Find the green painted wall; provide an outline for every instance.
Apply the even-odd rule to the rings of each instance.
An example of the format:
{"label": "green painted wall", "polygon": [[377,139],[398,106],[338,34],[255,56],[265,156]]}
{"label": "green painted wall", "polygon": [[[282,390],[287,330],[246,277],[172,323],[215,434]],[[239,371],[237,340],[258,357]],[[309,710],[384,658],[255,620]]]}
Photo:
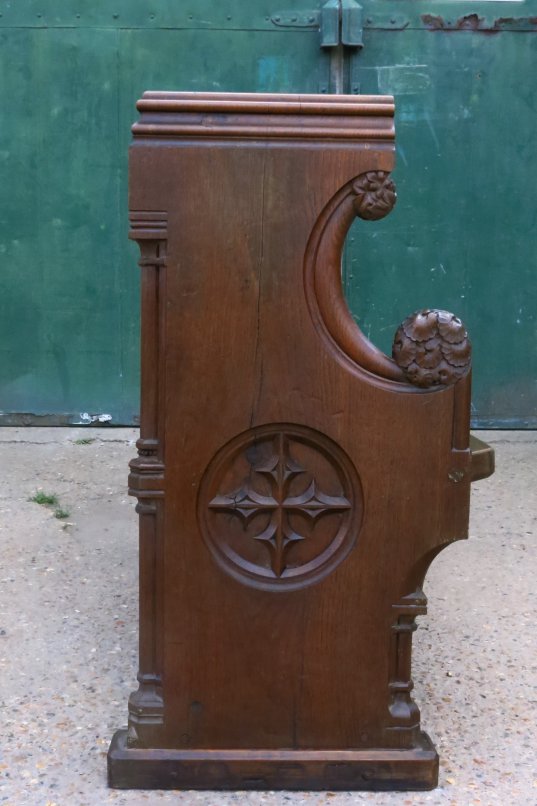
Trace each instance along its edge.
{"label": "green painted wall", "polygon": [[[306,28],[278,26],[271,19],[281,6],[258,0],[229,2],[164,0],[75,3],[71,0],[1,2],[0,7],[0,93],[4,100],[0,133],[1,194],[0,207],[0,422],[84,422],[84,416],[110,415],[112,424],[135,422],[138,404],[138,278],[136,247],[127,242],[126,161],[135,101],[145,89],[317,92],[334,82],[335,57],[320,49],[317,22]],[[346,292],[352,309],[367,334],[388,352],[393,332],[406,314],[424,305],[449,308],[466,320],[475,344],[475,413],[478,424],[537,426],[536,282],[537,200],[533,135],[537,87],[531,79],[537,64],[537,38],[532,32],[506,31],[492,35],[474,31],[425,31],[418,12],[433,6],[418,0],[369,0],[364,12],[378,17],[365,27],[363,51],[347,51],[342,70],[349,71],[360,92],[394,92],[397,103],[398,160],[395,175],[400,197],[394,213],[384,222],[355,224],[349,239],[345,271]],[[379,9],[409,19],[405,30],[380,30]],[[320,1],[295,0],[283,7],[316,12]],[[480,3],[499,17],[512,2]],[[434,10],[456,7],[466,14],[468,3],[434,4]],[[527,11],[527,3],[516,3],[518,16]]]}
{"label": "green painted wall", "polygon": [[[389,352],[395,327],[409,312],[421,307],[438,307],[453,311],[465,321],[474,345],[473,417],[480,425],[498,427],[537,427],[537,85],[537,33],[508,31],[492,34],[468,30],[445,32],[409,28],[403,31],[365,31],[359,70],[360,92],[393,92],[396,97],[397,166],[393,174],[398,190],[398,202],[391,216],[371,229],[357,223],[352,230],[347,266],[347,295],[351,308],[367,334],[381,348]],[[471,6],[489,20],[512,14],[514,5],[517,18],[529,12],[528,3],[475,3]],[[470,5],[420,3],[447,19],[470,13]],[[409,4],[404,2],[396,6],[402,17]],[[365,268],[374,264],[377,268],[373,273]]]}

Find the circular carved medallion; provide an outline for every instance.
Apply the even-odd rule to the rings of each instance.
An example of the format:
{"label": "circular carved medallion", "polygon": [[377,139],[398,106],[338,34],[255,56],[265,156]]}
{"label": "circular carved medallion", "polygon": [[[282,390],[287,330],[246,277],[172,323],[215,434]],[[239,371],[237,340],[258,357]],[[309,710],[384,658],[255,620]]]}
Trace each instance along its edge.
{"label": "circular carved medallion", "polygon": [[207,468],[200,489],[198,512],[202,532],[209,549],[220,566],[239,581],[261,589],[295,589],[322,579],[346,557],[356,542],[362,516],[363,502],[361,487],[356,471],[347,455],[329,438],[317,431],[297,425],[272,424],[247,431],[235,438],[218,452]]}

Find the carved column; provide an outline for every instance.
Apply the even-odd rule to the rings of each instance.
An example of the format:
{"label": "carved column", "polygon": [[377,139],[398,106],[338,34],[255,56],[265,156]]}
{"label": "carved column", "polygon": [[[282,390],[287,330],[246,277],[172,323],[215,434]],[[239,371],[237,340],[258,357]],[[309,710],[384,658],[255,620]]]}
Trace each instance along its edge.
{"label": "carved column", "polygon": [[422,591],[418,590],[414,594],[404,597],[392,607],[393,621],[391,625],[390,670],[389,692],[390,696],[389,712],[390,720],[386,727],[386,737],[389,744],[394,747],[404,748],[413,746],[419,734],[420,726],[420,711],[411,696],[413,685],[411,674],[412,636],[417,627],[415,620],[417,616],[427,614],[427,600]]}
{"label": "carved column", "polygon": [[162,212],[133,211],[130,216],[130,238],[136,241],[140,249],[141,287],[141,343],[142,347],[141,384],[147,391],[142,400],[140,419],[140,437],[137,442],[138,456],[130,462],[129,494],[138,497],[136,510],[139,515],[139,572],[140,606],[138,690],[132,693],[129,699],[129,724],[127,741],[130,747],[148,746],[157,739],[159,728],[163,724],[162,671],[162,601],[161,590],[163,561],[161,538],[162,501],[164,496],[164,441],[162,424],[159,417],[159,402],[165,393],[161,351],[162,335],[164,330],[166,273],[167,215]]}

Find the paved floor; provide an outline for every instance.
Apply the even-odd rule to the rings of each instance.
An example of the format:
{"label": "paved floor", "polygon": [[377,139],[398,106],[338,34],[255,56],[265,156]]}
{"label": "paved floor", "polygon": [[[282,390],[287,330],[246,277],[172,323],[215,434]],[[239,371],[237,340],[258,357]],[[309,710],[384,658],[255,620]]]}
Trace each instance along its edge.
{"label": "paved floor", "polygon": [[[106,750],[113,731],[126,723],[126,700],[135,682],[137,627],[137,546],[135,506],[125,493],[127,460],[134,455],[135,430],[31,429],[0,429],[2,484],[0,491],[0,680],[1,726],[0,751],[0,803],[15,806],[99,806],[106,804],[203,804],[207,806],[301,804],[434,804],[500,806],[537,806],[537,630],[536,607],[537,553],[537,433],[493,432],[479,434],[497,449],[497,475],[474,486],[471,540],[452,546],[435,561],[426,581],[430,610],[415,636],[414,675],[423,724],[441,753],[440,787],[432,793],[182,793],[109,791],[106,786]],[[27,500],[38,490],[58,496],[58,504],[51,507]],[[55,507],[70,512],[63,520],[54,516]]]}

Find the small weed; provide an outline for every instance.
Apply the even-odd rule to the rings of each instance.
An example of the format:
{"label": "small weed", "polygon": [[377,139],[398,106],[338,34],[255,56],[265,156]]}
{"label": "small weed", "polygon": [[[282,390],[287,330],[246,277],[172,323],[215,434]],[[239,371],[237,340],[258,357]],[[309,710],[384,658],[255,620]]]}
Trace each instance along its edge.
{"label": "small weed", "polygon": [[80,445],[87,445],[91,444],[96,441],[95,440],[94,438],[79,438],[81,439],[76,439],[73,444]]}
{"label": "small weed", "polygon": [[[54,494],[48,494],[38,490],[32,497],[27,500],[37,503],[44,506],[50,506],[55,507],[54,512],[54,517],[60,520],[64,520],[68,518],[70,514],[70,512],[60,506],[58,496]],[[63,528],[67,525],[66,523]]]}
{"label": "small weed", "polygon": [[42,505],[49,505],[53,506],[58,504],[58,497],[54,494],[47,494],[41,491],[37,491],[33,496],[28,499],[30,501]]}

